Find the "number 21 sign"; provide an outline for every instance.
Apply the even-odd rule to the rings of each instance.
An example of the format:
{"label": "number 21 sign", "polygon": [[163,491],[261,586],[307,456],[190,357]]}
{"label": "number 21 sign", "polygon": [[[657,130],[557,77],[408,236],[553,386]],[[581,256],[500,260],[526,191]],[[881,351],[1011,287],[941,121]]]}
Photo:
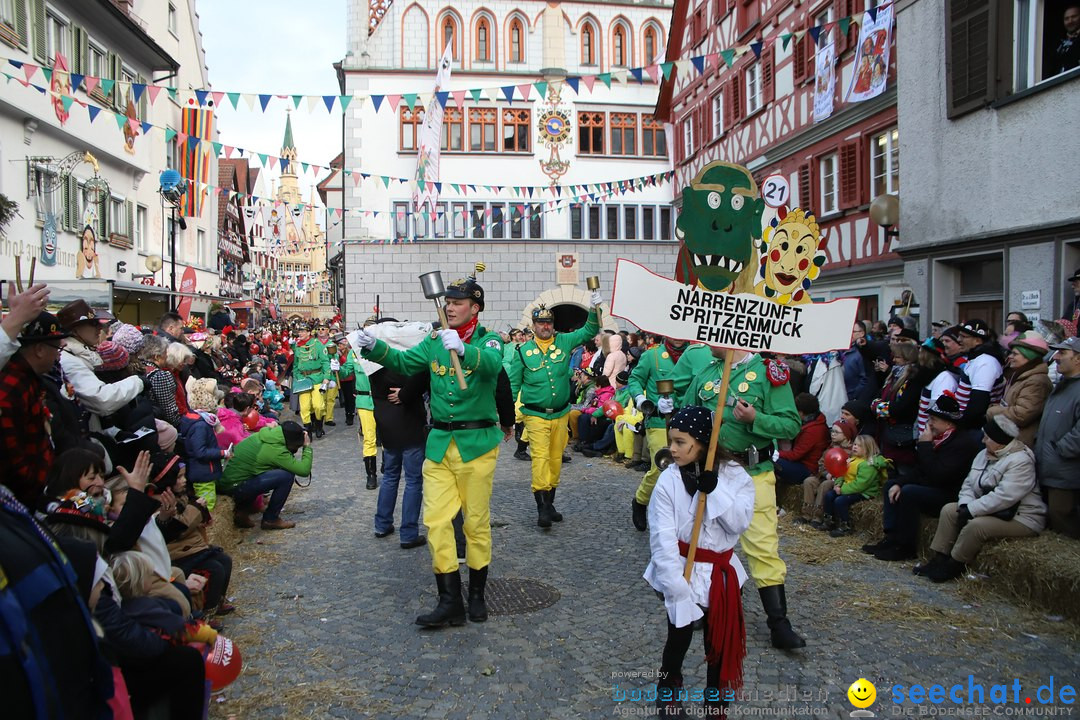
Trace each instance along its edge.
{"label": "number 21 sign", "polygon": [[762,184],[761,195],[766,205],[772,208],[776,208],[789,203],[790,195],[790,190],[788,181],[784,176],[777,174],[766,177]]}

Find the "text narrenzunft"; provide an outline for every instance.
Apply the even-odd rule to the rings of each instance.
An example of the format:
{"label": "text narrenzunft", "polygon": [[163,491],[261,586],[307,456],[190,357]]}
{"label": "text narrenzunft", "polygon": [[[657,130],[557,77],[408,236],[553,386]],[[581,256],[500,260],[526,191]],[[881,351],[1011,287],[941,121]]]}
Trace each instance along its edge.
{"label": "text narrenzunft", "polygon": [[842,299],[829,302],[797,305],[781,305],[751,294],[732,294],[696,288],[655,274],[639,264],[623,259],[618,259],[611,313],[627,320],[642,329],[669,337],[721,347],[751,351],[790,354],[816,353],[848,347],[859,301],[853,299]]}

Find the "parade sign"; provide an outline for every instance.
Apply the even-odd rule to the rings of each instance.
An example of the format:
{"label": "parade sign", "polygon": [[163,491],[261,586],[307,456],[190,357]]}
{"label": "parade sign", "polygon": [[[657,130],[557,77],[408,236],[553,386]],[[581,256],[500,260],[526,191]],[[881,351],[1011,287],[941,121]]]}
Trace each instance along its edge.
{"label": "parade sign", "polygon": [[858,299],[840,299],[829,302],[798,305],[782,305],[752,294],[716,292],[686,284],[657,275],[640,264],[620,258],[617,262],[611,313],[628,321],[644,330],[677,339],[705,343],[712,346],[756,352],[787,354],[823,353],[831,350],[849,347],[858,305]]}

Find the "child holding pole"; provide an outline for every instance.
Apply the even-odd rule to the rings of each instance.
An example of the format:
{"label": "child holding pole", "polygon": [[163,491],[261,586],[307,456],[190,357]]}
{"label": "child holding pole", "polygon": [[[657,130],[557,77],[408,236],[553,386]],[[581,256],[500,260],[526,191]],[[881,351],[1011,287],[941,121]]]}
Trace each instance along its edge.
{"label": "child holding pole", "polygon": [[[668,616],[668,632],[657,684],[657,701],[661,716],[679,715],[683,698],[704,698],[706,714],[720,715],[742,682],[742,661],[745,654],[745,630],[740,589],[748,574],[732,551],[741,534],[749,527],[754,507],[754,484],[744,468],[717,447],[715,459],[716,470],[706,470],[706,457],[713,432],[712,414],[705,408],[690,405],[679,410],[670,420],[669,446],[674,462],[660,474],[648,508],[651,560],[643,576],[663,597]],[[693,638],[693,622],[703,617],[707,671],[705,694],[683,692],[682,664]],[[701,495],[705,496],[705,508],[689,580],[685,579],[685,564],[695,520],[695,511]]]}

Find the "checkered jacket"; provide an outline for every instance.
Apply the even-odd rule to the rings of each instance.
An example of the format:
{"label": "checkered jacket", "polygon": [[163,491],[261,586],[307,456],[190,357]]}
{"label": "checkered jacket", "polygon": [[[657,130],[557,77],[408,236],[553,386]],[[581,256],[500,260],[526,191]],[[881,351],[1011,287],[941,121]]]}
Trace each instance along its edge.
{"label": "checkered jacket", "polygon": [[25,506],[32,508],[37,506],[54,454],[50,433],[48,412],[45,405],[42,381],[22,356],[17,354],[0,371],[0,473],[0,484],[6,485]]}

